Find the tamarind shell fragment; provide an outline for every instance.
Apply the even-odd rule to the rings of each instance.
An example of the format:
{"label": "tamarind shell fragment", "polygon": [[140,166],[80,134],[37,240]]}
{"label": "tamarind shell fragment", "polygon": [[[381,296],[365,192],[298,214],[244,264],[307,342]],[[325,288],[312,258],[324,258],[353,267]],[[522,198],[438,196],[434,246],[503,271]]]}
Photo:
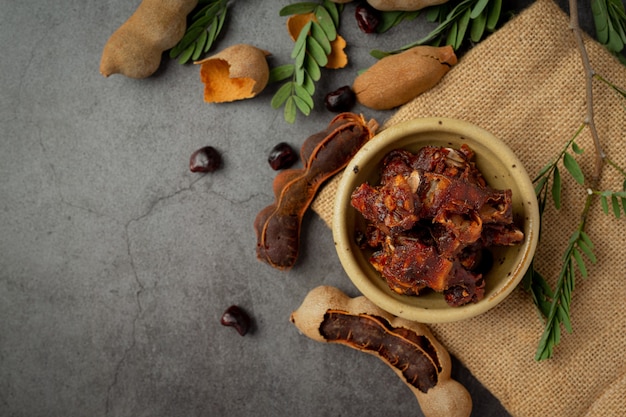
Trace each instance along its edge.
{"label": "tamarind shell fragment", "polygon": [[257,258],[279,270],[287,270],[293,267],[299,254],[299,243],[302,218],[320,187],[325,181],[345,167],[358,150],[374,135],[378,125],[373,119],[368,122],[361,116],[351,113],[341,113],[331,120],[326,129],[310,136],[304,142],[300,151],[300,157],[303,165],[303,169],[292,169],[283,171],[276,176],[273,183],[275,202],[259,212],[254,222],[254,227],[257,237]]}
{"label": "tamarind shell fragment", "polygon": [[290,321],[307,337],[320,342],[341,344],[376,356],[388,365],[400,378],[416,397],[424,415],[428,417],[467,417],[471,414],[472,404],[471,397],[465,387],[451,378],[451,362],[450,355],[434,336],[426,325],[394,316],[379,308],[363,296],[351,298],[335,287],[329,286],[319,286],[309,292],[298,309],[291,314]]}

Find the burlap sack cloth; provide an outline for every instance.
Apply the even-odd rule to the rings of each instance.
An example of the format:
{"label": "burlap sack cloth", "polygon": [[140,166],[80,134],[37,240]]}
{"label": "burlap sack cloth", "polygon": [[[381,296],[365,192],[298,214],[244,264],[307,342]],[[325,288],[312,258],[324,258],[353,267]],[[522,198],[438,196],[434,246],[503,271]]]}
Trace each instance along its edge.
{"label": "burlap sack cloth", "polygon": [[[543,327],[529,295],[519,286],[508,299],[484,315],[463,322],[430,325],[437,337],[502,403],[513,416],[625,416],[626,409],[626,215],[616,218],[602,212],[599,201],[595,201],[587,227],[599,261],[595,266],[587,262],[590,274],[587,279],[578,278],[572,304],[573,334],[564,333],[552,359],[538,363],[533,358]],[[569,17],[550,0],[539,0],[465,55],[436,87],[401,108],[383,124],[383,128],[414,118],[437,116],[463,119],[489,130],[504,141],[515,151],[532,177],[557,154],[585,119],[585,101],[584,78],[580,55],[569,29]],[[585,190],[571,181],[561,168],[565,179],[562,209],[556,212],[550,204],[544,219],[544,231],[536,259],[537,268],[554,286],[567,240],[579,222]],[[621,167],[626,167],[626,108],[624,100],[603,84],[594,82],[594,96],[597,127],[607,155]],[[594,70],[622,87],[626,86],[626,68],[590,37],[585,39]],[[334,178],[320,193],[312,208],[330,225],[334,195],[338,178]],[[585,173],[593,172],[593,146],[587,129],[576,142],[586,150],[580,161]],[[602,189],[620,190],[623,180],[611,167],[604,167]]]}

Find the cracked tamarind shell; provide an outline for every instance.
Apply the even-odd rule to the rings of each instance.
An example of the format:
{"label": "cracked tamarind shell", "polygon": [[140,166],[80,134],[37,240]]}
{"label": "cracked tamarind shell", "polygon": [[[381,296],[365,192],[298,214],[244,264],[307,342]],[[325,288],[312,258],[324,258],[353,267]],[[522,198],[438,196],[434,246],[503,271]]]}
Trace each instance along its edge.
{"label": "cracked tamarind shell", "polygon": [[352,88],[356,95],[358,102],[367,107],[377,110],[388,110],[404,104],[436,85],[443,77],[457,62],[457,58],[452,47],[448,45],[443,47],[417,46],[398,54],[387,56],[381,59],[364,72],[357,76],[353,84]]}
{"label": "cracked tamarind shell", "polygon": [[200,78],[204,85],[204,101],[211,103],[220,103],[246,99],[254,97],[260,93],[268,84],[270,70],[266,57],[271,53],[248,44],[238,44],[229,47],[212,56],[194,63],[200,65]]}

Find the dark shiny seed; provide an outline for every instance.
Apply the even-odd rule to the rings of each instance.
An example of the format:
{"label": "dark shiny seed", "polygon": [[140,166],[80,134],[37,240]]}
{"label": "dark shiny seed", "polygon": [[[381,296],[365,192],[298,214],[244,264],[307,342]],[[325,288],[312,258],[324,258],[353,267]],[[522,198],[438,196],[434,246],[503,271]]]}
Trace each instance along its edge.
{"label": "dark shiny seed", "polygon": [[298,159],[298,155],[291,146],[287,143],[281,142],[274,147],[270,152],[268,159],[269,164],[273,170],[279,170],[291,167]]}
{"label": "dark shiny seed", "polygon": [[327,109],[332,112],[336,112],[336,113],[349,111],[354,105],[356,101],[356,97],[355,94],[349,86],[344,86],[336,90],[327,94],[324,102]]}
{"label": "dark shiny seed", "polygon": [[248,314],[242,309],[236,305],[232,305],[224,312],[222,316],[220,321],[222,325],[230,327],[234,327],[241,336],[243,336],[247,333],[249,329],[251,324],[251,320]]}
{"label": "dark shiny seed", "polygon": [[215,148],[208,146],[196,150],[191,156],[189,165],[191,172],[212,172],[220,168],[222,164],[222,159],[220,154]]}
{"label": "dark shiny seed", "polygon": [[380,12],[367,4],[367,2],[356,7],[355,11],[355,15],[357,23],[361,31],[365,33],[374,33],[380,22]]}

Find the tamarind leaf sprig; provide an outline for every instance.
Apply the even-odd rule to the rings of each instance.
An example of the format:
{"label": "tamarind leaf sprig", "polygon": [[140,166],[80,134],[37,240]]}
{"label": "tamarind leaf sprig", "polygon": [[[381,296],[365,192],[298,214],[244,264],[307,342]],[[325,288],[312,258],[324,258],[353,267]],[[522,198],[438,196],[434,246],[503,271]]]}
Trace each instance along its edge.
{"label": "tamarind leaf sprig", "polygon": [[340,7],[336,4],[327,0],[320,2],[306,2],[296,3],[286,6],[279,11],[280,16],[313,13],[316,18],[307,22],[301,29],[292,49],[291,57],[295,62],[275,67],[270,70],[270,83],[288,80],[275,93],[271,101],[271,106],[276,109],[284,105],[284,119],[289,123],[295,123],[298,109],[305,117],[309,115],[314,106],[315,83],[321,78],[321,70],[328,62],[328,57],[332,51],[331,42],[337,38],[337,30],[339,23]]}
{"label": "tamarind leaf sprig", "polygon": [[[443,44],[452,46],[455,51],[459,50],[468,42],[477,43],[483,39],[487,34],[495,31],[501,21],[502,11],[502,0],[463,0],[458,2],[453,6],[453,1],[439,5],[430,6],[422,10],[427,21],[439,23],[436,27],[424,37],[412,43],[403,46],[398,49],[390,51],[373,50],[369,53],[374,57],[379,59],[389,55],[398,53],[419,45],[439,46]],[[388,30],[405,20],[413,20],[416,16],[415,12],[384,12],[382,20],[384,24],[379,31]]]}
{"label": "tamarind leaf sprig", "polygon": [[184,64],[190,61],[196,61],[202,56],[210,51],[218,36],[221,32],[227,15],[228,5],[228,0],[199,0],[198,5],[199,9],[191,16],[191,22],[186,31],[182,39],[170,50],[169,55],[172,60],[178,58],[179,64]]}
{"label": "tamarind leaf sprig", "polygon": [[[572,295],[575,287],[577,274],[583,278],[588,278],[588,270],[586,262],[597,263],[597,258],[594,252],[594,245],[586,231],[586,222],[594,197],[600,197],[602,211],[606,214],[612,212],[616,218],[620,218],[622,210],[626,216],[626,171],[607,159],[608,163],[617,170],[624,178],[621,191],[587,189],[581,220],[572,233],[562,257],[562,263],[555,287],[552,289],[546,279],[535,269],[533,260],[522,281],[523,288],[530,294],[534,304],[544,321],[544,330],[537,347],[535,359],[539,361],[551,358],[561,338],[561,327],[568,333],[572,333],[571,312]],[[575,141],[586,125],[582,124],[556,157],[541,169],[533,181],[539,205],[540,218],[542,219],[549,198],[558,211],[561,207],[562,179],[559,165],[562,164],[568,174],[581,186],[585,186],[585,177],[575,157],[583,153],[583,149],[578,146]]]}

